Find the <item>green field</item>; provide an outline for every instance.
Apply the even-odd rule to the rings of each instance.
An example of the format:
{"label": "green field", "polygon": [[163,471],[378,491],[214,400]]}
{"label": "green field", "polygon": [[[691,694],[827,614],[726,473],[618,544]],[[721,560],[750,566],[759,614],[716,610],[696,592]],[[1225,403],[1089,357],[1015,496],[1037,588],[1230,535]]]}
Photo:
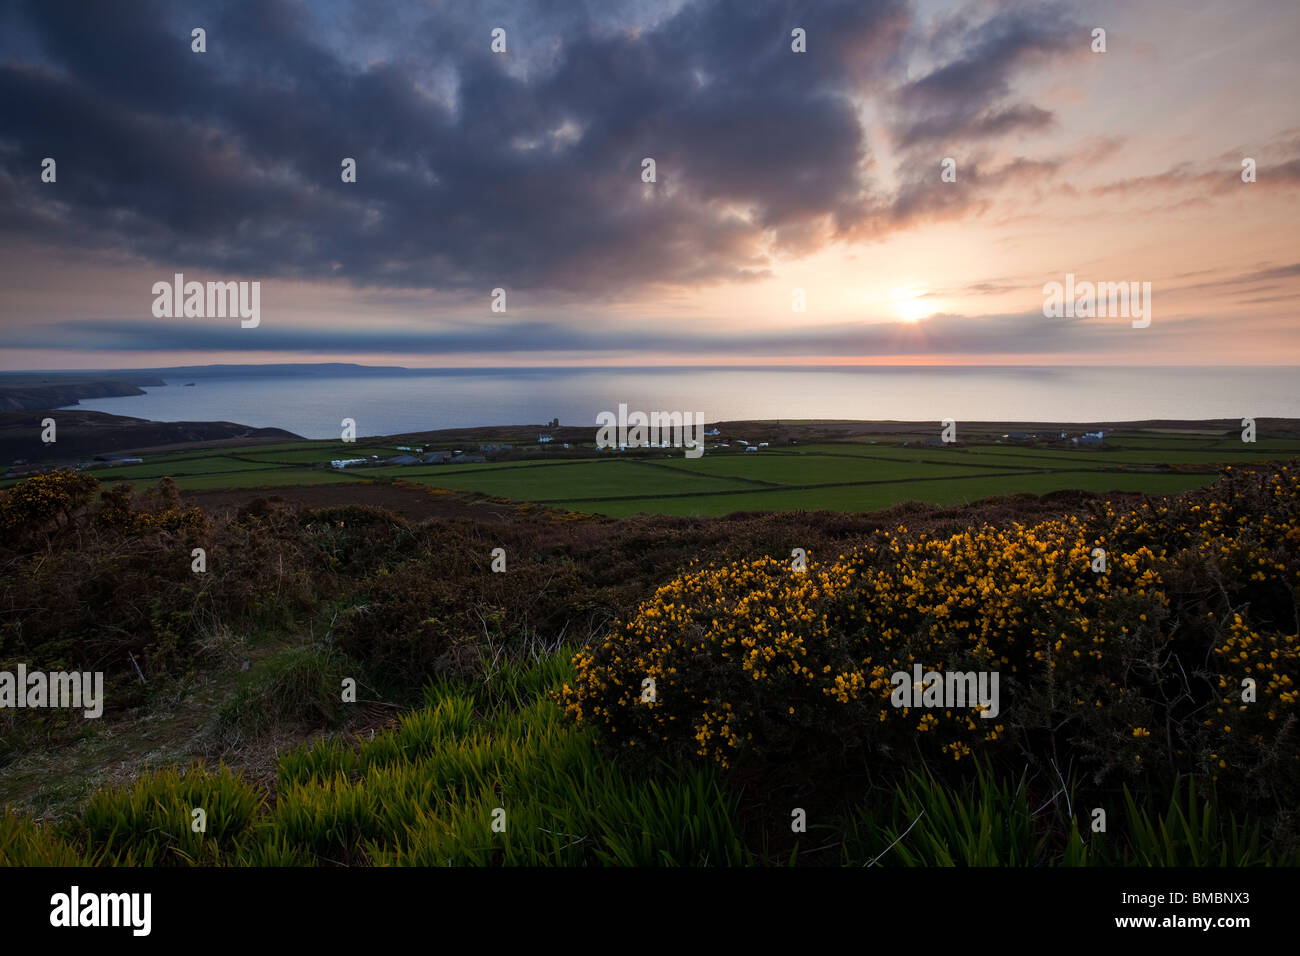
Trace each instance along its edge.
{"label": "green field", "polygon": [[1042,494],[1059,490],[1084,490],[1102,493],[1121,491],[1174,494],[1213,482],[1213,477],[1192,475],[1103,475],[1080,473],[941,480],[915,483],[836,486],[818,489],[784,490],[701,497],[647,498],[565,503],[565,507],[619,517],[641,513],[692,516],[719,516],[738,511],[786,511],[803,510],[876,511],[904,501],[918,501],[939,505],[961,504],[991,496],[1027,492]]}
{"label": "green field", "polygon": [[[917,461],[897,461],[881,456],[859,455],[854,456],[820,455],[809,453],[794,454],[763,452],[707,457],[691,460],[683,458],[664,462],[664,470],[683,474],[714,475],[767,484],[799,485],[870,481],[882,481],[962,476],[999,470],[991,467],[981,467],[981,463],[955,459],[952,463]],[[1016,470],[1013,465],[1000,470],[1007,471]]]}
{"label": "green field", "polygon": [[455,465],[442,466],[443,472],[416,477],[410,479],[438,487],[481,492],[491,495],[534,501],[555,501],[585,498],[670,495],[692,493],[715,493],[748,488],[744,482],[656,467],[651,463],[613,460],[576,463],[565,467],[549,465],[522,468],[473,466],[463,469]]}
{"label": "green field", "polygon": [[150,456],[141,464],[93,471],[105,486],[129,481],[147,485],[166,475],[184,491],[403,481],[433,487],[551,505],[568,510],[619,516],[639,514],[722,515],[734,512],[810,510],[873,511],[907,500],[940,505],[972,502],[988,496],[1070,490],[1171,494],[1214,483],[1219,467],[1300,458],[1300,441],[1262,439],[1253,445],[1217,437],[1139,434],[1109,436],[1106,449],[1073,450],[991,443],[935,447],[904,444],[887,438],[773,447],[747,453],[739,449],[713,449],[699,459],[688,459],[680,450],[645,456],[639,454],[566,457],[559,451],[546,451],[543,458],[479,464],[329,469],[329,459],[397,455],[392,445],[308,442]]}

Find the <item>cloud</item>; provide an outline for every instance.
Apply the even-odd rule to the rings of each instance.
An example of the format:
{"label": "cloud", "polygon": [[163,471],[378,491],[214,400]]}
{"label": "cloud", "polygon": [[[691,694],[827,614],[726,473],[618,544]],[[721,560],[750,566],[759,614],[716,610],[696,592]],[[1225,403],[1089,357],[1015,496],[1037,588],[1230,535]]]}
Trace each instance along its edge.
{"label": "cloud", "polygon": [[999,164],[992,163],[987,156],[978,154],[957,164],[957,182],[942,182],[939,162],[913,163],[899,171],[903,179],[897,192],[877,221],[880,232],[897,230],[922,222],[949,220],[980,214],[992,206],[994,194],[1005,188],[1023,189],[1034,184],[1051,180],[1062,167],[1062,161],[1057,159],[1033,160],[1021,157]]}
{"label": "cloud", "polygon": [[[163,323],[118,319],[71,320],[9,336],[9,348],[48,348],[51,340],[66,337],[89,348],[107,351],[163,351],[336,354],[445,355],[515,352],[655,353],[765,357],[838,355],[1011,354],[1100,351],[1120,345],[1131,332],[1128,319],[1074,320],[1044,318],[1040,312],[978,316],[939,314],[915,323],[835,323],[755,332],[751,330],[723,332],[656,325],[580,328],[558,321],[515,322],[488,326],[468,325],[437,329],[276,327],[267,315],[257,331],[239,329],[237,322],[206,319]],[[1174,324],[1143,331],[1147,346],[1173,331]]]}
{"label": "cloud", "polygon": [[938,114],[915,121],[902,130],[899,145],[905,148],[930,143],[939,144],[1001,137],[1018,130],[1038,131],[1051,127],[1055,121],[1055,115],[1048,111],[1028,104],[1019,104],[1004,108],[986,110],[976,114]]}
{"label": "cloud", "polygon": [[1174,189],[1204,193],[1221,194],[1246,186],[1264,188],[1268,187],[1289,188],[1300,186],[1300,157],[1269,165],[1260,165],[1256,171],[1256,183],[1244,183],[1241,178],[1242,170],[1239,159],[1210,169],[1207,164],[1180,163],[1161,173],[1118,180],[1095,187],[1090,191],[1095,195],[1126,195],[1132,193],[1147,195],[1156,190]]}
{"label": "cloud", "polygon": [[[978,189],[947,197],[924,195],[911,180],[890,196],[872,182],[873,152],[859,116],[862,97],[891,95],[890,81],[914,47],[913,7],[904,0],[826,0],[813,5],[765,0],[554,5],[543,1],[307,5],[284,0],[234,0],[228,3],[49,4],[31,0],[18,8],[16,36],[32,47],[0,68],[0,239],[244,278],[335,279],[388,290],[535,288],[611,298],[648,286],[745,282],[769,276],[780,257],[806,255],[833,241],[880,235],[927,217],[966,215],[984,208]],[[1006,101],[1016,72],[1069,50],[1077,38],[1055,6],[999,12],[985,22],[948,24],[954,56],[896,94],[899,137],[904,143],[988,139],[1047,126],[1053,117],[1042,106]],[[987,188],[1030,167],[971,165],[969,182]],[[57,184],[39,182],[40,161],[50,155],[59,162]],[[490,52],[490,30],[507,27],[508,54]],[[190,52],[190,29],[206,28],[208,53]],[[792,27],[807,30],[809,53],[790,52]],[[343,156],[358,160],[357,183],[339,181]],[[645,157],[656,160],[657,183],[640,182]]]}
{"label": "cloud", "polygon": [[[1231,286],[1248,285],[1279,280],[1295,279],[1300,276],[1300,262],[1287,265],[1268,267],[1218,278],[1208,281],[1171,288],[1169,292],[1181,292],[1214,290],[1223,295],[1237,295],[1240,291]],[[1251,291],[1260,292],[1279,287],[1275,285],[1257,289]],[[1189,273],[1188,275],[1205,274],[1203,273]]]}
{"label": "cloud", "polygon": [[896,90],[898,145],[905,149],[929,144],[991,138],[1022,131],[1039,132],[1053,125],[1055,118],[1050,111],[1026,102],[1007,102],[1013,94],[1013,78],[1021,71],[1087,53],[1087,34],[1061,6],[1018,4],[999,10],[981,24],[945,20],[932,39],[932,47],[958,50],[925,75]]}
{"label": "cloud", "polygon": [[[51,67],[13,61],[0,66],[0,96],[8,105],[0,122],[0,160],[9,179],[0,194],[6,233],[52,244],[109,246],[158,263],[184,263],[243,274],[344,278],[360,285],[415,288],[503,286],[614,290],[648,282],[742,281],[767,274],[773,249],[806,250],[826,230],[861,215],[866,187],[861,165],[868,148],[849,93],[887,63],[891,50],[881,46],[908,21],[902,0],[834,0],[800,16],[817,56],[792,54],[787,4],[747,2],[693,3],[636,33],[569,11],[555,18],[538,3],[506,7],[515,51],[499,57],[489,50],[491,21],[467,1],[434,8],[415,23],[438,53],[443,85],[399,37],[390,37],[389,58],[358,66],[327,45],[306,7],[277,0],[258,0],[173,13],[158,5],[26,5],[25,17]],[[188,23],[207,23],[209,54],[190,53]],[[59,160],[58,184],[40,184],[35,175],[47,154]],[[645,156],[657,162],[658,184],[646,187],[639,176]],[[358,183],[340,182],[340,160],[357,158]]]}

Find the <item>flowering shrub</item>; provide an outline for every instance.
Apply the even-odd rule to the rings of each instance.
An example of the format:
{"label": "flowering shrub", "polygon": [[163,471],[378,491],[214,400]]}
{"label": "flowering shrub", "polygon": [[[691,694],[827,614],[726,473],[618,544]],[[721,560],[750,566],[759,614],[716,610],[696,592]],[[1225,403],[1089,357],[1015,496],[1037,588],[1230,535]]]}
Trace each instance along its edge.
{"label": "flowering shrub", "polygon": [[[99,486],[97,479],[89,474],[60,470],[32,476],[0,492],[0,530],[7,546],[21,546],[37,533],[70,526],[85,512]],[[143,507],[136,507],[131,484],[118,485],[101,492],[101,506],[93,515],[94,524],[104,530],[135,532],[150,530],[176,531],[195,536],[209,529],[209,523],[199,508],[183,509],[178,491],[170,478],[163,478],[142,500]]]}
{"label": "flowering shrub", "polygon": [[[905,526],[877,534],[869,545],[798,571],[769,557],[688,571],[662,588],[603,642],[576,655],[576,679],[558,697],[571,719],[603,728],[612,743],[633,749],[686,752],[727,767],[741,761],[781,764],[910,753],[958,763],[979,751],[1015,762],[1084,759],[1099,777],[1117,770],[1254,771],[1260,789],[1300,786],[1296,694],[1300,665],[1295,628],[1300,566],[1300,470],[1292,464],[1273,473],[1227,471],[1213,489],[1120,510],[1104,503],[1091,516],[973,528],[947,537],[911,534]],[[1001,704],[997,717],[982,718],[975,708],[894,706],[891,675],[921,670],[999,672]],[[1256,702],[1242,702],[1243,678],[1255,680]],[[1106,550],[1106,571],[1093,571],[1095,548]]]}
{"label": "flowering shrub", "polygon": [[99,484],[93,476],[69,471],[53,471],[31,477],[0,493],[0,531],[6,539],[13,540],[60,523],[67,524],[91,499]]}
{"label": "flowering shrub", "polygon": [[164,477],[143,501],[145,508],[134,507],[132,484],[114,486],[101,494],[101,507],[95,516],[96,524],[103,529],[136,532],[152,530],[177,531],[191,536],[200,534],[209,529],[209,523],[199,508],[182,509],[178,490],[170,478]]}

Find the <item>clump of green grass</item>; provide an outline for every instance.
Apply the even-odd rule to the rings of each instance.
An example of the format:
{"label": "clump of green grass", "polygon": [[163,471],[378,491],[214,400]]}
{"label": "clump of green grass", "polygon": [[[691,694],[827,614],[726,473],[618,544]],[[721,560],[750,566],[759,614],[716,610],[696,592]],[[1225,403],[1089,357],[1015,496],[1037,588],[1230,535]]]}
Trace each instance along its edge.
{"label": "clump of green grass", "polygon": [[360,766],[357,749],[344,740],[336,737],[321,739],[312,744],[295,748],[281,755],[278,765],[278,788],[284,790],[294,784],[306,784],[313,780],[328,780],[340,775],[347,777],[353,775]]}
{"label": "clump of green grass", "polygon": [[365,850],[373,862],[392,865],[677,865],[740,864],[750,859],[736,826],[739,802],[711,768],[634,770],[607,761],[591,734],[564,726],[553,703],[542,701],[422,763],[381,770],[366,780],[383,794],[399,779],[401,794],[421,794],[404,815],[405,833],[388,832],[385,842],[370,840]]}
{"label": "clump of green grass", "polygon": [[1141,866],[1229,866],[1274,865],[1282,861],[1294,866],[1300,862],[1300,853],[1287,860],[1271,847],[1261,847],[1261,829],[1258,821],[1249,824],[1237,821],[1236,813],[1222,814],[1215,790],[1198,796],[1196,780],[1183,778],[1173,786],[1166,812],[1158,815],[1136,805],[1128,788],[1124,787],[1125,833],[1130,853],[1128,862]]}
{"label": "clump of green grass", "polygon": [[24,867],[69,866],[87,866],[93,862],[58,834],[53,827],[29,821],[14,813],[4,812],[0,814],[0,865]]}
{"label": "clump of green grass", "polygon": [[[259,815],[266,796],[223,766],[214,774],[198,765],[184,772],[173,769],[143,777],[130,787],[100,790],[84,806],[77,829],[84,845],[103,854],[103,862],[119,865],[157,865],[214,862],[218,853],[248,831]],[[200,833],[195,831],[195,809],[203,810],[205,827]]]}
{"label": "clump of green grass", "polygon": [[397,727],[353,746],[331,739],[287,754],[280,764],[281,787],[272,828],[325,864],[367,862],[389,865],[689,865],[745,862],[749,857],[737,828],[738,804],[712,769],[631,768],[608,762],[590,733],[567,726],[549,696],[571,673],[567,654],[554,654],[521,661],[485,665],[478,676],[464,683],[438,679],[426,689],[427,707],[405,715]]}
{"label": "clump of green grass", "polygon": [[976,778],[961,788],[946,787],[927,769],[911,771],[895,788],[891,799],[874,802],[848,818],[844,846],[845,864],[875,863],[898,866],[949,866],[1030,865],[1039,861],[1050,836],[1034,819],[1022,777],[1018,782],[996,778],[983,761],[979,763]]}
{"label": "clump of green grass", "polygon": [[1106,815],[1107,830],[1092,833],[1090,801],[1081,801],[1078,784],[1072,779],[1040,806],[1031,808],[1024,776],[1017,781],[995,775],[986,761],[981,761],[975,777],[962,786],[950,786],[938,780],[928,769],[910,772],[895,788],[891,798],[851,812],[843,822],[843,862],[847,865],[918,866],[1244,866],[1300,863],[1300,856],[1262,845],[1260,823],[1244,824],[1233,814],[1223,817],[1215,791],[1199,792],[1193,779],[1179,778],[1164,795],[1165,809],[1138,805],[1126,785]]}

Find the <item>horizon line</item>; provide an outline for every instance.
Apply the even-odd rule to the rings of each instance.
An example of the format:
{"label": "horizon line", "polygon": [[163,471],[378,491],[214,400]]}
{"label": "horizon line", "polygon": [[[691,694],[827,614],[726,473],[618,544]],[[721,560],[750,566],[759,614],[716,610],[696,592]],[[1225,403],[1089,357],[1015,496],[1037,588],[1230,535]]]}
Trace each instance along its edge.
{"label": "horizon line", "polygon": [[395,365],[373,365],[351,362],[271,362],[267,363],[216,363],[199,365],[145,366],[109,368],[0,369],[0,375],[123,373],[161,372],[212,369],[326,368],[339,367],[379,371],[438,372],[629,370],[634,371],[701,370],[828,370],[851,369],[1110,369],[1300,369],[1300,364],[1229,363],[1223,364],[1110,364],[964,363],[959,364],[903,363],[774,364],[598,365],[407,366]]}

